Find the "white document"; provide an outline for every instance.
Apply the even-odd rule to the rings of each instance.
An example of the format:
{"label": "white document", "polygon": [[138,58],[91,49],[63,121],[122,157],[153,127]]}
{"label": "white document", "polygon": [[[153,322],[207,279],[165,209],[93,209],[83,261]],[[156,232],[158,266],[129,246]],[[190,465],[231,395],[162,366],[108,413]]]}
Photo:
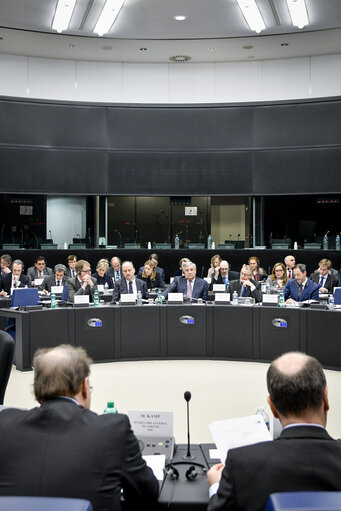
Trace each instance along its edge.
{"label": "white document", "polygon": [[51,286],[51,293],[60,294],[62,294],[64,286]]}
{"label": "white document", "polygon": [[164,473],[163,469],[165,466],[165,462],[166,456],[164,455],[143,455],[142,457],[145,461],[148,467],[151,468],[156,478],[161,481],[164,479]]}
{"label": "white document", "polygon": [[229,449],[257,443],[264,441],[271,441],[271,437],[263,418],[259,413],[254,415],[238,418],[228,419],[214,422],[209,425],[209,428],[218,451],[222,463],[225,463],[226,457]]}

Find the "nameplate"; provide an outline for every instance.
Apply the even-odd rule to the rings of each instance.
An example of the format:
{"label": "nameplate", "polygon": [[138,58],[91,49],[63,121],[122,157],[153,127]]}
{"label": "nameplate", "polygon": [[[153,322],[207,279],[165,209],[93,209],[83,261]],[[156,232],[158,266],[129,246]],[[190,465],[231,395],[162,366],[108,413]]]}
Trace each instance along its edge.
{"label": "nameplate", "polygon": [[51,286],[51,293],[60,294],[62,294],[63,290],[63,286]]}
{"label": "nameplate", "polygon": [[168,293],[168,294],[167,298],[169,303],[183,303],[183,293]]}
{"label": "nameplate", "polygon": [[74,295],[74,304],[89,304],[89,295]]}
{"label": "nameplate", "polygon": [[120,301],[120,302],[124,304],[128,304],[135,303],[136,301],[136,295],[132,293],[123,293],[125,294],[121,294]]}
{"label": "nameplate", "polygon": [[44,279],[44,277],[42,278],[35,278],[34,281],[34,286],[39,286],[43,283]]}
{"label": "nameplate", "polygon": [[98,292],[104,292],[104,285],[98,284],[97,287]]}
{"label": "nameplate", "polygon": [[205,278],[202,280],[205,280],[210,286],[211,282],[211,278],[207,277],[203,277]]}
{"label": "nameplate", "polygon": [[230,293],[217,293],[215,296],[215,303],[229,303],[230,301]]}
{"label": "nameplate", "polygon": [[263,294],[262,301],[265,304],[276,304],[277,306],[278,300],[278,295],[276,294]]}
{"label": "nameplate", "polygon": [[128,416],[135,436],[166,436],[170,437],[173,436],[173,412],[145,411],[128,411]]}
{"label": "nameplate", "polygon": [[213,292],[217,292],[219,293],[224,292],[226,291],[226,287],[225,284],[213,284]]}

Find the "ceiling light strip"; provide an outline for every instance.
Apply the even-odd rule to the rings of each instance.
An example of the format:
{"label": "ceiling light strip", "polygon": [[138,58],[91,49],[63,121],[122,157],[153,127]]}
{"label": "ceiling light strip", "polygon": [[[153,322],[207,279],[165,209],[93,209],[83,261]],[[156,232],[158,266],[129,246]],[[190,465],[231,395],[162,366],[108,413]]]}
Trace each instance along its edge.
{"label": "ceiling light strip", "polygon": [[291,19],[293,25],[298,27],[300,29],[309,24],[308,15],[305,0],[287,0],[287,4]]}
{"label": "ceiling light strip", "polygon": [[259,33],[266,28],[263,18],[257,4],[255,0],[236,0],[240,8],[245,19],[251,30],[253,30],[257,33]]}
{"label": "ceiling light strip", "polygon": [[99,36],[103,36],[104,34],[109,32],[110,29],[117,17],[125,1],[126,0],[107,0],[100,15],[94,28],[93,32],[97,33]]}
{"label": "ceiling light strip", "polygon": [[52,24],[52,29],[53,29],[60,33],[68,28],[74,9],[77,0],[58,0],[58,2]]}

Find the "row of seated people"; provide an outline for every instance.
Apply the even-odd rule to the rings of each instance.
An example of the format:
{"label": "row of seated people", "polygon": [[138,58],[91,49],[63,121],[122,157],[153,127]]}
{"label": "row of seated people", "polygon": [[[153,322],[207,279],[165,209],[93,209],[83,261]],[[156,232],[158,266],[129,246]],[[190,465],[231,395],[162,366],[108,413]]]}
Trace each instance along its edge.
{"label": "row of seated people", "polygon": [[[185,258],[181,259],[179,272],[167,288],[163,279],[164,271],[157,266],[157,259],[150,259],[140,268],[136,278],[133,262],[125,261],[122,265],[119,257],[112,257],[110,268],[107,259],[99,259],[95,273],[91,273],[90,264],[85,260],[77,261],[75,256],[68,256],[68,268],[61,264],[55,265],[54,272],[46,266],[46,259],[42,256],[38,256],[34,267],[29,268],[26,276],[22,273],[23,265],[21,261],[17,260],[13,262],[11,271],[6,257],[2,256],[1,261],[4,271],[0,279],[0,295],[9,295],[12,288],[36,285],[40,279],[38,286],[40,290],[46,293],[51,291],[52,286],[63,286],[67,283],[69,301],[74,301],[74,294],[89,294],[92,300],[97,285],[102,285],[106,288],[113,289],[113,301],[119,301],[121,294],[141,292],[142,298],[148,299],[148,289],[159,288],[163,289],[163,295],[166,299],[169,292],[180,292],[192,299],[208,300],[208,292],[213,289],[214,284],[225,284],[228,292],[232,295],[234,291],[240,296],[253,297],[257,303],[262,301],[262,294],[260,284],[260,279],[255,276],[255,272],[265,279],[264,270],[258,266],[244,265],[239,273],[230,270],[228,262],[216,256],[212,260],[212,267],[211,276],[205,280],[196,276],[196,264]],[[319,294],[331,292],[338,284],[338,278],[332,271],[332,263],[326,259],[321,260],[317,271],[312,274],[308,280],[305,265],[301,264],[297,265],[293,256],[287,256],[285,260],[286,266],[280,262],[275,264],[271,275],[267,277],[266,281],[271,287],[284,290],[285,300],[298,302],[310,299],[318,300]],[[252,261],[251,257],[248,262]]]}

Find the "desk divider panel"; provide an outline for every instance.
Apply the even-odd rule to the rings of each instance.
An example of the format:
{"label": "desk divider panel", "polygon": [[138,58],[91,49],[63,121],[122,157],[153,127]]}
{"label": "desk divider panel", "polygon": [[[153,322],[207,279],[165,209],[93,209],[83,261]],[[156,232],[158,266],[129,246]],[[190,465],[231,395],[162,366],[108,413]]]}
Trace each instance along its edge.
{"label": "desk divider panel", "polygon": [[341,337],[340,333],[341,329],[341,313],[336,311],[310,310],[312,311],[300,311],[304,313],[307,333],[307,352],[308,354],[317,358],[321,364],[328,367],[341,369]]}
{"label": "desk divider panel", "polygon": [[271,361],[287,351],[300,351],[300,310],[296,308],[263,307],[259,309],[260,320],[259,341],[259,359]]}
{"label": "desk divider panel", "polygon": [[154,306],[120,306],[120,359],[156,358],[161,358],[160,327],[160,307]]}
{"label": "desk divider panel", "polygon": [[214,306],[213,339],[213,357],[220,358],[253,359],[253,326],[252,317],[253,307],[246,307],[222,306]]}
{"label": "desk divider panel", "polygon": [[114,339],[114,316],[112,307],[87,307],[85,308],[77,308],[73,310],[75,318],[75,345],[83,347],[91,358],[96,361],[115,360]]}
{"label": "desk divider panel", "polygon": [[207,358],[206,335],[206,306],[202,305],[169,305],[167,308],[167,357],[174,358]]}

